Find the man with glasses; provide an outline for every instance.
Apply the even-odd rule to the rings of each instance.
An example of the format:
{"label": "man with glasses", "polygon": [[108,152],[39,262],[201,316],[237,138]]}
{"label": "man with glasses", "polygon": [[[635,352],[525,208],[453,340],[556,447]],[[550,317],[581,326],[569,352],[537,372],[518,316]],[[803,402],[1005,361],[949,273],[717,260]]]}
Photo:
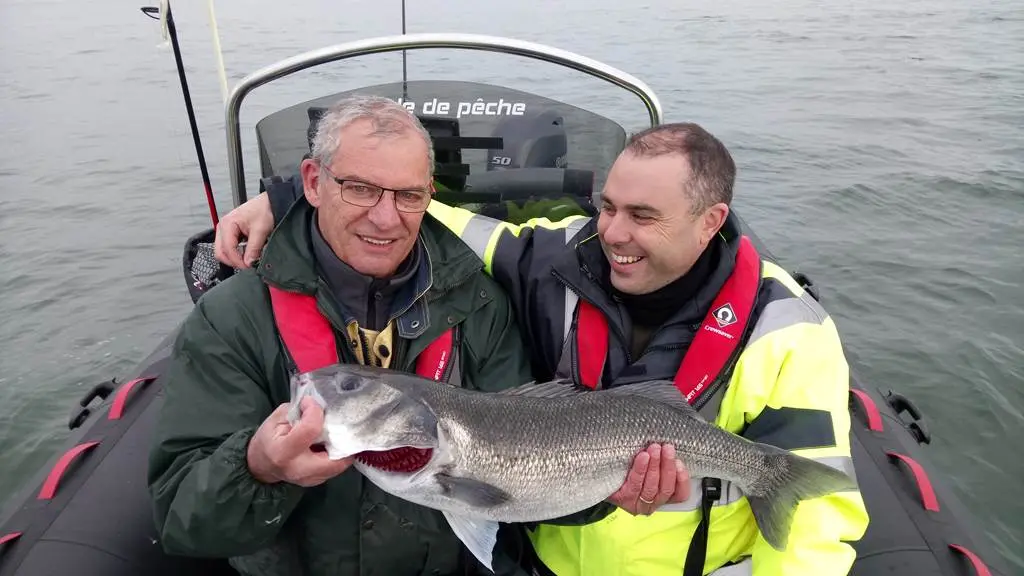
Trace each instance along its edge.
{"label": "man with glasses", "polygon": [[[301,419],[291,426],[288,421],[289,375],[336,362],[368,364],[422,375],[452,385],[495,391],[531,381],[529,361],[506,294],[483,270],[481,260],[453,233],[425,211],[431,200],[434,159],[429,135],[415,118],[397,103],[383,98],[359,97],[338,102],[319,121],[310,156],[299,167],[304,196],[290,209],[267,243],[257,270],[243,270],[203,296],[185,322],[175,344],[165,386],[166,396],[151,455],[149,484],[162,545],[170,553],[231,558],[232,565],[242,574],[470,574],[482,569],[465,550],[441,513],[386,494],[349,467],[352,459],[332,461],[316,445],[323,426],[323,413],[313,401],[303,402]],[[498,550],[493,565],[499,574],[517,574],[516,559],[503,557]],[[586,522],[611,509],[602,507],[563,522]],[[678,479],[671,473],[664,478],[670,495]]]}

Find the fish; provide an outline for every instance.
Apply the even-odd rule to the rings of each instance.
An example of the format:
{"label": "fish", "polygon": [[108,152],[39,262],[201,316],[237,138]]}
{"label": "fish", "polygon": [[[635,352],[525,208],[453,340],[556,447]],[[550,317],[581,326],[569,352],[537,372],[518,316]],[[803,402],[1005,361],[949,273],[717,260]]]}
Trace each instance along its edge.
{"label": "fish", "polygon": [[801,500],[857,488],[854,479],[842,471],[773,446],[751,441],[717,426],[700,416],[670,381],[653,380],[600,390],[583,389],[569,380],[532,382],[498,392],[483,392],[439,383],[414,374],[355,364],[336,364],[292,376],[290,420],[301,417],[300,400],[309,395],[325,410],[320,440],[330,459],[353,458],[353,467],[380,489],[402,499],[441,511],[456,535],[482,564],[491,570],[499,523],[535,523],[581,512],[604,502],[623,485],[636,455],[653,443],[672,443],[690,478],[718,478],[737,486],[748,501],[759,530],[771,547],[784,551],[794,511]]}

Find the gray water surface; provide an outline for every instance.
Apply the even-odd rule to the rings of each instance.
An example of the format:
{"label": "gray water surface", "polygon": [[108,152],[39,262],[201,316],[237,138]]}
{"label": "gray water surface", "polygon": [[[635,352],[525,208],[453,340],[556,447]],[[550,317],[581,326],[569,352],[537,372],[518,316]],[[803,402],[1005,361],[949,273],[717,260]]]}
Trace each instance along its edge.
{"label": "gray water surface", "polygon": [[[1018,447],[1024,434],[1024,289],[1024,160],[1024,9],[1012,1],[954,2],[939,0],[833,2],[737,0],[700,5],[662,0],[631,2],[595,0],[496,2],[420,0],[408,6],[408,32],[458,31],[502,35],[545,43],[596,58],[641,77],[660,95],[668,121],[695,120],[722,138],[738,160],[737,207],[786,265],[811,274],[836,319],[856,370],[869,384],[902,392],[919,404],[935,437],[928,451],[936,468],[978,515],[980,525],[1014,567],[1024,573],[1024,464]],[[0,494],[10,494],[61,446],[71,404],[94,383],[124,376],[191,308],[179,266],[184,240],[210,224],[171,51],[161,43],[158,27],[132,4],[112,1],[5,0],[0,6],[0,344]],[[298,4],[253,0],[216,5],[229,83],[271,62],[324,45],[401,31],[399,2],[308,0]],[[504,56],[435,51],[409,54],[410,77],[425,78],[431,66],[440,77],[499,82],[614,115],[631,130],[643,127],[644,112],[634,97],[578,75]],[[230,209],[221,97],[204,3],[178,3],[173,6],[220,212]],[[401,58],[389,55],[332,65],[256,91],[243,108],[243,135],[252,151],[252,123],[265,113],[320,94],[401,77]],[[258,162],[250,154],[247,166],[252,190]]]}

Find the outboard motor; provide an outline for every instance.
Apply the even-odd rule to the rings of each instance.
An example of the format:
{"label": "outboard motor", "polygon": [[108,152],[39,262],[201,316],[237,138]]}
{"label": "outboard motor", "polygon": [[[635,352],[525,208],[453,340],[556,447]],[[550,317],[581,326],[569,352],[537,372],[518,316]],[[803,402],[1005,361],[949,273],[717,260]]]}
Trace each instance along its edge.
{"label": "outboard motor", "polygon": [[563,119],[556,111],[546,110],[533,114],[508,117],[499,122],[492,135],[503,139],[503,149],[488,149],[487,171],[520,168],[544,167],[563,168],[567,163],[567,138]]}
{"label": "outboard motor", "polygon": [[522,116],[506,117],[497,124],[491,135],[502,139],[502,149],[488,149],[486,171],[472,174],[467,178],[465,188],[460,196],[466,202],[478,202],[478,213],[514,223],[541,216],[558,219],[575,214],[593,215],[592,198],[594,175],[593,171],[567,169],[568,140],[563,117],[555,110],[544,110]]}

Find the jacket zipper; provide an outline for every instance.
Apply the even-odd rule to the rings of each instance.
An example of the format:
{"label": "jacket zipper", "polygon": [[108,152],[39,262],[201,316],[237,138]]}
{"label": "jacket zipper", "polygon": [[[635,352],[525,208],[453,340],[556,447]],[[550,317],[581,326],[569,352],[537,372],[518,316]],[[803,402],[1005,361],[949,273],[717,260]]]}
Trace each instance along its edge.
{"label": "jacket zipper", "polygon": [[727,381],[731,376],[732,372],[739,357],[743,352],[756,322],[754,316],[760,297],[760,289],[761,285],[759,281],[758,289],[751,310],[751,314],[748,319],[748,323],[740,337],[740,339],[732,353],[713,383],[697,400],[693,407],[698,411],[706,405],[710,400]]}
{"label": "jacket zipper", "polygon": [[713,382],[711,386],[700,395],[694,405],[694,409],[698,411],[703,408],[726,382],[725,374],[730,374],[738,357],[742,352],[742,346],[737,347]]}
{"label": "jacket zipper", "polygon": [[391,315],[389,319],[389,323],[394,321],[399,318],[404,314],[421,298],[430,290],[433,285],[433,266],[430,257],[429,252],[424,249],[424,255],[426,256],[428,264],[428,268],[431,272],[431,273],[427,286],[412,299],[408,305],[395,314]]}
{"label": "jacket zipper", "polygon": [[[456,325],[453,329],[453,337],[449,360],[442,376],[441,383],[450,384],[449,380],[454,369],[455,360],[457,355],[456,350],[460,347],[461,341],[461,330],[459,325]],[[458,387],[462,387],[461,382]]]}
{"label": "jacket zipper", "polygon": [[[571,377],[572,378],[577,381],[579,377],[579,371],[577,353],[577,347],[569,345]],[[552,275],[567,289],[574,293],[578,299],[582,300],[583,296],[573,287],[559,274],[556,271],[552,270]],[[566,334],[572,334],[571,330],[566,330]],[[561,346],[565,347],[565,342],[563,342]],[[600,382],[598,382],[598,388],[600,388]]]}
{"label": "jacket zipper", "polygon": [[373,360],[373,356],[370,352],[368,342],[365,334],[362,329],[357,329],[358,334],[361,345],[361,348],[363,353],[364,365],[371,366],[376,366]]}

